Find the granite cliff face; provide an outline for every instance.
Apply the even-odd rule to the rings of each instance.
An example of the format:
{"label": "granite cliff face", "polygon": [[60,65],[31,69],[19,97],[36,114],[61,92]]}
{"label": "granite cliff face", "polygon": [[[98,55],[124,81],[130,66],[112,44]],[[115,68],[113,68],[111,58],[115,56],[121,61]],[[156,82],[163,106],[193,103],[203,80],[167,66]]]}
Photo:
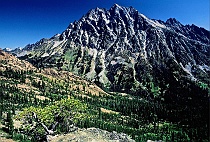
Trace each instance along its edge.
{"label": "granite cliff face", "polygon": [[78,21],[72,22],[63,33],[56,35],[49,39],[42,39],[38,42],[34,44],[28,44],[25,48],[13,50],[12,53],[23,59],[27,60],[38,67],[54,67],[60,70],[68,70],[99,84],[100,86],[110,90],[133,93],[140,89],[144,90],[146,83],[151,81],[162,84],[161,87],[167,84],[171,85],[174,82],[186,79],[192,81],[201,81],[208,84],[210,76],[210,32],[203,28],[198,27],[194,25],[183,25],[175,19],[171,18],[166,21],[154,20],[148,18],[131,7],[124,7],[114,4],[109,10],[98,8],[91,10]]}

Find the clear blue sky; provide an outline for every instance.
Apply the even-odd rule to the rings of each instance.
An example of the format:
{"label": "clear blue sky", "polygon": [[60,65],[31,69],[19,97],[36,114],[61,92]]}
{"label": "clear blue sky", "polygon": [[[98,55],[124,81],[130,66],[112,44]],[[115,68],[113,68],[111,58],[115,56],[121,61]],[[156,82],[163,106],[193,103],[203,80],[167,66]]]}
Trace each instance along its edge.
{"label": "clear blue sky", "polygon": [[63,32],[70,23],[76,20],[78,20],[91,9],[96,7],[109,9],[114,3],[124,6],[132,6],[138,10],[139,12],[152,19],[159,19],[165,21],[169,18],[175,18],[179,21],[184,24],[194,24],[200,27],[203,27],[209,30],[209,18],[210,8],[209,0],[73,0],[9,0],[0,0],[0,48],[4,48],[7,47],[11,48],[22,47],[30,43],[34,43],[42,38],[49,38],[58,33]]}

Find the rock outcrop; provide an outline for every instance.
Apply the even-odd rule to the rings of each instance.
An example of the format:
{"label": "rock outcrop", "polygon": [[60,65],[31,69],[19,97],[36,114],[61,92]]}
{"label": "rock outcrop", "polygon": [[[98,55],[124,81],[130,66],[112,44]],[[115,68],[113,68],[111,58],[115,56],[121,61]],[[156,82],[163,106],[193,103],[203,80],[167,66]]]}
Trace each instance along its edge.
{"label": "rock outcrop", "polygon": [[135,142],[135,141],[131,139],[128,135],[122,133],[110,132],[96,128],[90,128],[86,129],[78,129],[77,131],[64,135],[60,135],[52,137],[50,139],[51,142],[84,142],[82,141],[87,142]]}

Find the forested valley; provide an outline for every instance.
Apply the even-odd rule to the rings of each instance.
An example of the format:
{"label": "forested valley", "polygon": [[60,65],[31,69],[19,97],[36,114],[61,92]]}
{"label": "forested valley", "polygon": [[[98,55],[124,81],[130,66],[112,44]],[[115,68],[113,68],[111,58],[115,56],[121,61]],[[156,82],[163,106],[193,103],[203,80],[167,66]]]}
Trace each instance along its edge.
{"label": "forested valley", "polygon": [[128,94],[121,92],[106,92],[101,89],[95,84],[90,82],[67,71],[57,71],[53,69],[38,69],[34,67],[26,68],[22,65],[30,66],[24,61],[22,61],[1,51],[2,56],[9,56],[9,58],[1,58],[0,71],[0,120],[1,124],[0,131],[0,136],[18,141],[27,142],[47,141],[47,137],[50,135],[69,133],[79,128],[85,128],[94,127],[109,131],[115,131],[119,133],[124,133],[128,135],[136,141],[158,140],[167,141],[208,141],[209,133],[208,131],[209,127],[208,123],[209,119],[209,86],[201,82],[188,82],[180,81],[174,82],[174,86],[163,86],[152,81],[145,84],[145,90],[139,91],[140,94]]}

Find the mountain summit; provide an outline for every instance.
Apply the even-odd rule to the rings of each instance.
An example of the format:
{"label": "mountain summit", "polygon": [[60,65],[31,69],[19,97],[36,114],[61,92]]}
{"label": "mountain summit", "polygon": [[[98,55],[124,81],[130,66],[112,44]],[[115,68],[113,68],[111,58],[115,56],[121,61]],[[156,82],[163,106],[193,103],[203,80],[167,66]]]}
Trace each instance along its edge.
{"label": "mountain summit", "polygon": [[38,42],[34,44],[30,44],[21,50],[15,50],[11,52],[17,55],[17,56],[27,60],[38,67],[53,67],[58,69],[71,71],[90,80],[107,89],[123,92],[135,93],[138,88],[143,89],[148,81],[159,83],[163,86],[167,84],[173,84],[173,82],[187,79],[194,82],[199,81],[209,83],[210,73],[210,36],[210,32],[194,25],[183,25],[174,18],[170,18],[166,22],[159,20],[153,20],[140,13],[132,7],[125,7],[114,4],[109,10],[97,8],[91,10],[78,21],[72,22],[63,33],[56,35],[49,39],[42,39]]}

